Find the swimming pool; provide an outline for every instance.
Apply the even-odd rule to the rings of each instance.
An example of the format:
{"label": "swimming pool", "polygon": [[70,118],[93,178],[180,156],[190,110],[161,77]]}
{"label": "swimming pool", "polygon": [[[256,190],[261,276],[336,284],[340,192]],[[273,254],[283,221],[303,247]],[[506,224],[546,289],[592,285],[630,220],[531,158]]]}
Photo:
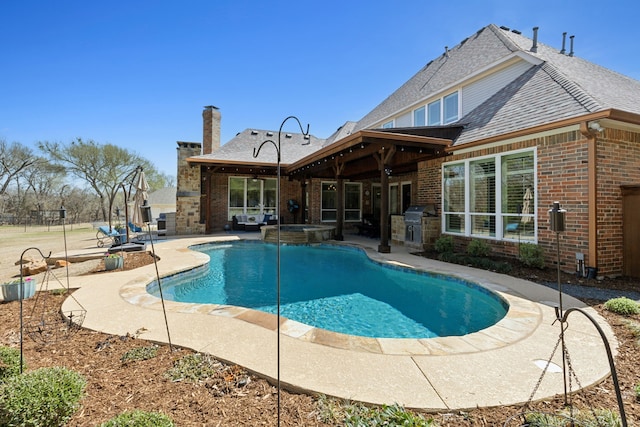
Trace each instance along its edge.
{"label": "swimming pool", "polygon": [[[335,245],[323,244],[319,245],[281,245],[281,316],[320,328],[351,335],[381,338],[427,338],[441,336],[465,335],[491,326],[505,316],[508,306],[501,297],[475,284],[456,278],[385,265],[372,261],[359,249]],[[163,294],[166,299],[182,302],[234,305],[276,314],[276,245],[251,241],[232,242],[192,247],[209,255],[210,263],[204,268],[163,279]],[[146,287],[149,294],[158,295],[157,284],[153,283]]]}

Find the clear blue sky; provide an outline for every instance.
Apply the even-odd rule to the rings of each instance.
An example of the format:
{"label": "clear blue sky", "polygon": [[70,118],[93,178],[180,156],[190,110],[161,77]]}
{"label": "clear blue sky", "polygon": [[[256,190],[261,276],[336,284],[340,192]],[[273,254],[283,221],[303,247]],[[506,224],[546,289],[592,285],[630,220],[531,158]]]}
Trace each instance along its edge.
{"label": "clear blue sky", "polygon": [[562,32],[575,35],[575,54],[636,79],[640,79],[640,7],[636,1],[612,1],[601,3],[584,1],[510,0],[439,2],[423,0],[391,1],[361,0],[283,1],[204,0],[171,1],[1,0],[0,11],[0,138],[34,146],[41,140],[69,142],[76,137],[124,146],[153,161],[161,172],[176,175],[176,141],[202,141],[202,106],[217,105],[222,113],[222,143],[246,128],[277,129],[284,118],[292,113],[310,125],[313,134],[324,139],[347,120],[359,120],[432,59],[490,23],[518,29],[531,38],[532,27],[539,26],[539,41],[560,48]]}

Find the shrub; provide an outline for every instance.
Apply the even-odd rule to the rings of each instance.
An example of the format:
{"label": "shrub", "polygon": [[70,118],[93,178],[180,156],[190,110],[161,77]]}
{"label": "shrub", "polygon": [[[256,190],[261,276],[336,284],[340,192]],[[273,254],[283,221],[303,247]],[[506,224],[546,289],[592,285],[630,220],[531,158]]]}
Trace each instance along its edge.
{"label": "shrub", "polygon": [[147,412],[139,410],[132,411],[126,411],[119,415],[104,423],[103,422],[100,427],[167,427],[175,427],[173,421],[167,415],[157,412]]}
{"label": "shrub", "polygon": [[87,381],[79,374],[71,370],[59,367],[52,368],[43,368],[30,372],[8,378],[4,384],[0,385],[0,425],[19,426],[64,426],[78,408]]}
{"label": "shrub", "polygon": [[636,400],[640,400],[640,384],[636,384],[638,385],[635,385],[634,389]]}
{"label": "shrub", "polygon": [[605,302],[604,307],[606,309],[617,314],[626,316],[633,315],[640,313],[640,307],[637,302],[626,297],[620,297],[611,299]]}
{"label": "shrub", "polygon": [[124,363],[131,361],[147,360],[156,357],[158,349],[158,347],[154,345],[146,347],[140,347],[134,348],[128,351],[121,357],[121,361]]}
{"label": "shrub", "polygon": [[[20,373],[20,350],[13,348],[4,346],[0,346],[0,383],[2,383],[5,379]],[[23,369],[26,367],[23,361]]]}
{"label": "shrub", "polygon": [[483,240],[478,239],[474,239],[467,245],[467,252],[470,256],[477,257],[486,257],[490,254],[491,250],[490,245]]}
{"label": "shrub", "polygon": [[440,254],[449,253],[453,253],[454,249],[454,241],[452,236],[442,236],[437,239],[434,245],[435,250]]}
{"label": "shrub", "polygon": [[209,378],[214,376],[221,364],[211,357],[211,356],[200,353],[194,353],[177,360],[174,362],[174,366],[165,373],[165,377],[166,377],[175,382],[184,380],[195,382]]}
{"label": "shrub", "polygon": [[540,269],[544,268],[544,255],[542,247],[536,244],[532,243],[521,243],[519,247],[519,259],[525,266],[540,268]]}

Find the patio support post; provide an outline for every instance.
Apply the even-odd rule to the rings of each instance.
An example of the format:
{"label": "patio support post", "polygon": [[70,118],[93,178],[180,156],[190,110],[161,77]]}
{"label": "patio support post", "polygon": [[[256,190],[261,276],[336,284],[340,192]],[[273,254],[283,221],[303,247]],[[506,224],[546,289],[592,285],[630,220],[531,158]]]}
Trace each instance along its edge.
{"label": "patio support post", "polygon": [[336,226],[336,230],[335,239],[339,241],[344,240],[343,232],[344,218],[344,180],[342,175],[337,175],[337,209]]}
{"label": "patio support post", "polygon": [[391,172],[387,165],[395,153],[395,147],[393,146],[386,150],[384,145],[379,152],[374,156],[378,162],[380,173],[381,188],[380,219],[380,243],[378,247],[378,252],[383,253],[390,253],[389,238],[389,180],[388,178]]}

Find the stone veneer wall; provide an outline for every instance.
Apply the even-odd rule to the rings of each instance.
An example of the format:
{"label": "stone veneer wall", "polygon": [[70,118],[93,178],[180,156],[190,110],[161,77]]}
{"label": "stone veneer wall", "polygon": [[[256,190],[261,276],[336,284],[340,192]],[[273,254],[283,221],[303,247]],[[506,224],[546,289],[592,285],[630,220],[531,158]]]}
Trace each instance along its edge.
{"label": "stone veneer wall", "polygon": [[176,234],[180,235],[193,234],[205,234],[205,224],[200,222],[201,196],[201,169],[199,165],[190,166],[185,159],[202,154],[201,153],[202,144],[190,142],[178,142],[177,155],[177,170],[176,217]]}

